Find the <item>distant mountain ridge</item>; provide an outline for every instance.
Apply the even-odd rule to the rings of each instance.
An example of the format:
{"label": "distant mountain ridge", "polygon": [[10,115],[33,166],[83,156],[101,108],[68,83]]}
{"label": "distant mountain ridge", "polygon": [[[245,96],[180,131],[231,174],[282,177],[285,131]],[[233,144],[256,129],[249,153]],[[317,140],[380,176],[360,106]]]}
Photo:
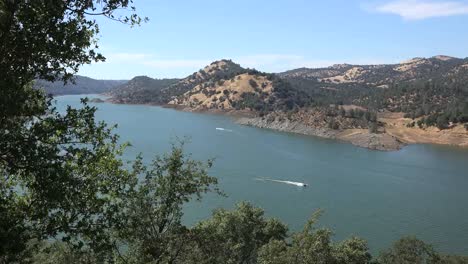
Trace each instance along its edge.
{"label": "distant mountain ridge", "polygon": [[324,68],[315,68],[317,69],[304,68],[296,69],[280,73],[278,74],[283,78],[294,78],[313,79],[319,82],[336,84],[343,83],[360,83],[377,86],[382,85],[387,85],[393,82],[402,82],[420,79],[426,79],[447,74],[458,68],[468,66],[468,60],[441,55],[428,58],[416,58],[396,64],[366,65],[339,64]]}
{"label": "distant mountain ridge", "polygon": [[117,87],[108,93],[112,98],[115,103],[130,103],[130,104],[134,103],[143,104],[150,103],[154,103],[155,98],[155,94],[159,94],[161,90],[170,86],[180,81],[180,79],[155,79],[145,76],[138,76],[125,83]]}
{"label": "distant mountain ridge", "polygon": [[75,94],[98,94],[107,92],[128,81],[125,80],[98,80],[83,76],[77,75],[74,78],[74,83],[70,82],[65,85],[61,81],[54,82],[50,82],[43,80],[35,80],[34,85],[35,88],[42,89],[48,94],[56,95]]}

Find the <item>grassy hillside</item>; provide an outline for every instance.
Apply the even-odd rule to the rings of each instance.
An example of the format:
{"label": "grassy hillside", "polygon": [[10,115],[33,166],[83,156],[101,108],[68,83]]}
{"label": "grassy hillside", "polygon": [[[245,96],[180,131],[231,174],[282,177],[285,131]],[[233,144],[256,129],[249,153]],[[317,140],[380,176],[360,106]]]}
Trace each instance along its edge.
{"label": "grassy hillside", "polygon": [[[126,103],[147,103],[178,106],[194,110],[207,110],[212,109],[229,111],[236,110],[247,110],[262,116],[279,111],[291,115],[306,109],[310,112],[323,113],[323,119],[329,120],[329,127],[337,127],[336,123],[341,124],[359,124],[358,127],[375,126],[375,115],[380,112],[401,112],[415,121],[408,126],[436,126],[442,129],[457,123],[468,123],[468,59],[461,59],[444,56],[436,56],[431,58],[415,58],[398,64],[378,65],[360,65],[340,64],[325,68],[313,69],[301,68],[277,74],[264,73],[250,69],[245,69],[229,60],[217,61],[183,79],[156,80],[146,77],[137,77],[111,93],[115,102]],[[359,119],[349,123],[349,118]]]}
{"label": "grassy hillside", "polygon": [[215,82],[219,80],[229,78],[245,71],[241,66],[228,60],[220,60],[213,63],[183,79],[169,79],[157,80],[146,77],[137,77],[122,87],[112,93],[113,98],[116,102],[140,104],[141,103],[166,104],[177,97],[182,95],[200,84]]}

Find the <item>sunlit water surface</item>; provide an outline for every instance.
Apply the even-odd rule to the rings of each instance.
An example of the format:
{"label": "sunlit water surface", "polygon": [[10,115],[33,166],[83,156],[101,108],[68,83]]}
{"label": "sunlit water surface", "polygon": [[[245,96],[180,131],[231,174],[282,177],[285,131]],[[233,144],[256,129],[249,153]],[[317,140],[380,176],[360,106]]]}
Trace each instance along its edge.
{"label": "sunlit water surface", "polygon": [[[468,149],[430,145],[412,145],[395,152],[384,152],[372,151],[340,142],[237,125],[227,116],[189,113],[159,107],[102,103],[94,105],[98,106],[97,118],[111,124],[118,124],[117,133],[121,135],[121,139],[132,143],[124,158],[130,160],[141,152],[148,162],[154,155],[168,152],[172,140],[186,136],[190,137],[191,141],[187,148],[194,158],[204,160],[216,157],[215,165],[210,172],[219,179],[221,189],[227,194],[227,198],[209,194],[201,203],[190,203],[185,209],[184,221],[189,225],[208,217],[213,209],[221,207],[232,208],[239,201],[249,201],[265,210],[268,216],[277,217],[289,225],[292,230],[299,230],[315,209],[325,209],[318,225],[331,228],[335,233],[334,239],[341,239],[354,235],[367,239],[372,251],[376,252],[388,246],[395,240],[404,235],[413,235],[435,245],[437,249],[447,253],[468,254]],[[67,105],[79,106],[80,96],[57,96],[58,109],[64,110]],[[265,178],[307,183],[307,188],[270,181],[260,181],[255,178]],[[91,98],[97,95],[87,95]]]}

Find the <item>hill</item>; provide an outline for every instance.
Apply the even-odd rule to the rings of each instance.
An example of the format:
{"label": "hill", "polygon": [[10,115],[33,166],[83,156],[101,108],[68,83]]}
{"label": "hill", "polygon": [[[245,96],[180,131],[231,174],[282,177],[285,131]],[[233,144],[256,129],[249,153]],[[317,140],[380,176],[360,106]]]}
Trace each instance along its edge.
{"label": "hill", "polygon": [[358,83],[375,86],[384,86],[392,83],[410,81],[420,79],[429,79],[437,76],[446,74],[457,67],[467,63],[466,60],[440,55],[429,58],[415,58],[396,64],[368,65],[337,64],[327,68],[320,68],[314,69],[302,68],[284,72],[279,74],[283,78],[294,78],[296,77],[305,79],[314,80],[321,83],[328,84]]}
{"label": "hill", "polygon": [[307,95],[291,86],[276,75],[260,72],[256,70],[243,68],[230,60],[221,60],[214,62],[202,69],[181,80],[173,80],[175,83],[162,83],[161,81],[154,83],[150,80],[141,81],[133,80],[123,86],[125,88],[118,88],[111,93],[113,102],[134,103],[147,103],[159,105],[168,105],[176,107],[183,107],[189,110],[246,110],[261,113],[277,110],[290,110],[304,106]]}
{"label": "hill", "polygon": [[418,138],[427,142],[434,142],[443,144],[468,145],[468,60],[444,56],[436,56],[429,58],[416,58],[397,64],[373,65],[362,65],[340,64],[325,68],[314,69],[302,68],[276,74],[265,73],[252,69],[246,69],[229,60],[217,61],[183,79],[160,80],[138,77],[111,93],[112,101],[120,103],[140,103],[170,106],[190,111],[216,111],[247,114],[251,119],[241,120],[243,124],[332,138],[338,138],[353,142],[358,145],[376,149],[396,149],[401,147],[402,143],[418,142]]}
{"label": "hill", "polygon": [[179,82],[179,79],[155,79],[145,76],[137,76],[132,79],[126,83],[119,86],[108,93],[112,98],[112,102],[116,103],[143,104],[159,102],[158,95],[162,89],[166,88],[171,85]]}
{"label": "hill", "polygon": [[65,85],[61,82],[50,82],[43,80],[35,80],[34,87],[40,89],[44,89],[47,94],[57,95],[76,94],[98,94],[107,92],[126,82],[125,80],[98,80],[83,76],[76,75],[75,78],[74,83],[69,83]]}
{"label": "hill", "polygon": [[401,112],[418,122],[420,126],[437,126],[442,129],[456,123],[468,123],[468,59],[461,59],[445,56],[437,56],[430,58],[417,58],[397,64],[389,65],[353,65],[343,64],[320,69],[309,69],[303,68],[278,74],[284,79],[291,83],[295,88],[305,92],[311,99],[313,105],[321,106],[334,105],[357,105],[376,112]]}
{"label": "hill", "polygon": [[146,77],[137,77],[122,87],[116,90],[111,94],[114,102],[140,104],[145,103],[163,105],[168,103],[175,98],[182,95],[200,84],[214,82],[234,76],[241,72],[246,71],[239,65],[227,60],[222,60],[213,63],[185,78],[181,79],[169,79],[157,80]]}

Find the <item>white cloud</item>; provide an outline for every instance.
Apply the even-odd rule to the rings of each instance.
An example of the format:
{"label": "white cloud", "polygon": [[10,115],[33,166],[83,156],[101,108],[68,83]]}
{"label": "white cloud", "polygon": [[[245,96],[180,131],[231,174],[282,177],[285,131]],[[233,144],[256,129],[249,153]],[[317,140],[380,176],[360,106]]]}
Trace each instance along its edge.
{"label": "white cloud", "polygon": [[404,20],[421,20],[434,17],[442,17],[468,14],[468,4],[463,2],[457,1],[441,1],[419,0],[397,0],[375,7],[374,10],[381,13],[386,13],[393,14],[401,16]]}

